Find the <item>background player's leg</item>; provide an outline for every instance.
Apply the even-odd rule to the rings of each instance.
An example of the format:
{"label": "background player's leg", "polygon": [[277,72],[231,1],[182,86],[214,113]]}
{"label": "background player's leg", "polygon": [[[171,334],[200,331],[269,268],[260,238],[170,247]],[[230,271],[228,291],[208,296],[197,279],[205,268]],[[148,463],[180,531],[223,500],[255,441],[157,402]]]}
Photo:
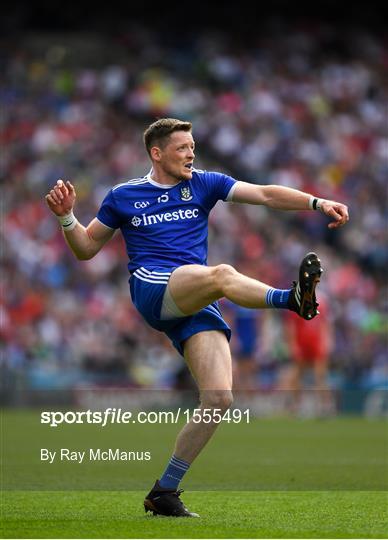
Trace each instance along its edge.
{"label": "background player's leg", "polygon": [[314,377],[314,390],[316,395],[316,399],[318,406],[318,413],[325,415],[330,414],[334,412],[334,405],[332,392],[331,392],[327,381],[328,369],[328,362],[327,358],[319,358],[314,361],[313,367]]}
{"label": "background player's leg", "polygon": [[304,371],[304,363],[294,358],[292,367],[290,373],[290,383],[289,385],[291,392],[290,412],[293,414],[297,414],[299,412],[301,401],[301,396],[302,386]]}
{"label": "background player's leg", "polygon": [[223,264],[213,267],[209,267],[197,265],[187,265],[177,268],[172,274],[169,281],[169,291],[177,307],[185,314],[193,314],[220,298],[225,297],[237,304],[249,308],[260,308],[269,307],[266,303],[266,294],[271,287],[261,282],[248,277],[238,272],[230,265]]}
{"label": "background player's leg", "polygon": [[[230,406],[232,402],[232,364],[229,344],[224,333],[220,331],[205,331],[191,336],[184,344],[184,356],[199,389],[201,409],[215,409],[222,415]],[[207,423],[203,422],[195,423],[191,420],[181,431],[177,438],[174,452],[175,456],[189,463],[194,460],[211,437],[219,424],[215,422]]]}

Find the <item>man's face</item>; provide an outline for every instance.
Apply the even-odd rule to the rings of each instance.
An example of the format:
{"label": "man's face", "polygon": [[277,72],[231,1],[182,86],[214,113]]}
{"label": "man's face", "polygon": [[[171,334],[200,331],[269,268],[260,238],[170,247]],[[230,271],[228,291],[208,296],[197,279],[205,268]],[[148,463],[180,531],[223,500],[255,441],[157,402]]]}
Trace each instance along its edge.
{"label": "man's face", "polygon": [[192,170],[194,158],[195,157],[194,150],[195,145],[191,132],[177,131],[171,134],[167,143],[162,150],[160,147],[157,156],[157,161],[164,171],[167,174],[177,180],[190,180],[192,177]]}

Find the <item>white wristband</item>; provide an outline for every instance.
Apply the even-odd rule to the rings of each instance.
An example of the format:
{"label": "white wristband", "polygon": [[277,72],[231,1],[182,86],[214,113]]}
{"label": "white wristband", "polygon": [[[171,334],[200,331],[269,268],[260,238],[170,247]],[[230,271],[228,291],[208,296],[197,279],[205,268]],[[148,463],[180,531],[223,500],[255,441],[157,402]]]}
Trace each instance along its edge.
{"label": "white wristband", "polygon": [[309,203],[309,208],[312,210],[319,210],[321,209],[321,205],[323,201],[324,200],[313,196],[310,196]]}
{"label": "white wristband", "polygon": [[65,231],[69,231],[73,230],[76,226],[78,222],[77,218],[74,216],[73,211],[70,211],[69,213],[64,216],[57,216],[58,220],[61,225],[63,230]]}

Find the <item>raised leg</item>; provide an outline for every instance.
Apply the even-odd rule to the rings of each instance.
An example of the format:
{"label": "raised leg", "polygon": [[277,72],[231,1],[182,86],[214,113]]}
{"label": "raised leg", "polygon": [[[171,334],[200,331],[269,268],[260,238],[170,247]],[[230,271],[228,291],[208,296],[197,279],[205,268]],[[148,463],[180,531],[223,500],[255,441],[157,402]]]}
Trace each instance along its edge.
{"label": "raised leg", "polygon": [[224,297],[239,305],[249,308],[263,308],[268,307],[265,302],[265,296],[270,286],[241,274],[230,265],[222,264],[217,266],[209,267],[198,265],[187,265],[177,268],[172,274],[169,281],[169,290],[174,301],[179,309],[186,315],[195,313],[217,300]]}

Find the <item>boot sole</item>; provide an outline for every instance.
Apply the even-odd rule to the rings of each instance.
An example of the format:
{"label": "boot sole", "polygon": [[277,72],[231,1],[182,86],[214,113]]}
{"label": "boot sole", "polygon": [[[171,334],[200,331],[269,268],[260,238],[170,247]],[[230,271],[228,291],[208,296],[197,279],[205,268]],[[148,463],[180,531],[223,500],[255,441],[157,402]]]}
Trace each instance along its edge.
{"label": "boot sole", "polygon": [[[299,312],[301,316],[307,320],[310,320],[316,316],[319,312],[314,306],[316,299],[315,291],[317,286],[320,281],[320,277],[323,271],[323,270],[320,264],[320,260],[315,253],[311,252],[306,255],[304,264],[305,268],[302,278],[304,281],[305,290],[302,298]],[[310,311],[307,307],[307,314],[304,314],[306,303],[311,305]]]}

